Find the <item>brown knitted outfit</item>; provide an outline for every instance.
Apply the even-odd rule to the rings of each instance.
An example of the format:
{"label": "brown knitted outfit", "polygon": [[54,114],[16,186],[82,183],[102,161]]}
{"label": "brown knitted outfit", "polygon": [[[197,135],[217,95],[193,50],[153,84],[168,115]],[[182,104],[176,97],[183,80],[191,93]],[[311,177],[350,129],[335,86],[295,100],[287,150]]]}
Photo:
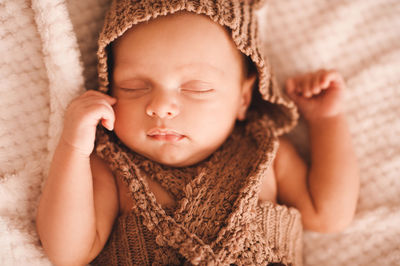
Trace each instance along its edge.
{"label": "brown knitted outfit", "polygon": [[[259,49],[256,18],[254,12],[255,5],[248,1],[206,0],[115,0],[112,4],[106,18],[104,27],[99,40],[99,70],[100,90],[104,92],[109,91],[107,46],[134,25],[158,17],[181,11],[186,11],[206,15],[217,23],[230,29],[232,33],[232,38],[240,51],[251,58],[258,71],[258,99],[252,103],[253,107],[248,113],[246,121],[237,123],[231,135],[222,146],[207,159],[195,165],[181,168],[168,167],[152,161],[136,153],[125,146],[116,135],[99,128],[96,139],[96,154],[106,162],[116,177],[122,179],[129,189],[129,195],[133,201],[133,210],[128,214],[118,217],[106,246],[91,265],[230,265],[266,265],[270,263],[280,263],[286,265],[302,265],[302,232],[300,215],[297,210],[268,202],[258,203],[258,195],[262,178],[274,159],[278,145],[278,136],[290,130],[296,123],[297,113],[293,103],[282,94],[271,76],[271,72]],[[176,199],[177,204],[173,206],[161,206],[147,185],[145,178],[155,180]]]}

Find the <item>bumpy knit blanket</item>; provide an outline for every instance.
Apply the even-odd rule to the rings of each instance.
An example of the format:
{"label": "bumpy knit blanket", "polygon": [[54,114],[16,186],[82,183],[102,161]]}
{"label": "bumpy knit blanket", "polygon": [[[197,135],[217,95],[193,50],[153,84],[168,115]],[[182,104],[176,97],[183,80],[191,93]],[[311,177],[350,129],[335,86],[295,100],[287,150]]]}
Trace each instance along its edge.
{"label": "bumpy knit blanket", "polygon": [[[400,0],[298,0],[270,0],[267,7],[260,10],[259,15],[266,52],[281,84],[288,76],[320,68],[334,68],[343,73],[348,85],[346,109],[361,171],[361,189],[355,221],[344,232],[330,235],[306,232],[304,236],[304,265],[398,265],[400,260],[400,52]],[[45,179],[50,159],[62,127],[63,113],[70,100],[81,93],[84,89],[96,87],[96,41],[109,0],[0,0],[0,260],[2,265],[50,265],[40,245],[35,229],[35,214],[42,185]],[[308,158],[307,133],[303,123],[290,135],[303,157]]]}

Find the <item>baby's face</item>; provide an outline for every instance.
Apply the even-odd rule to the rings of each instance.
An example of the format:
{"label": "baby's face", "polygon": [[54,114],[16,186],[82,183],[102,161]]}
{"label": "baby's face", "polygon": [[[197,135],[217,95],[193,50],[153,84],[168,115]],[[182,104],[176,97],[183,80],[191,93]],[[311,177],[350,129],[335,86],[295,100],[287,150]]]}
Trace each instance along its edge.
{"label": "baby's face", "polygon": [[113,64],[112,95],[118,99],[114,107],[116,118],[114,130],[123,143],[136,152],[162,164],[178,167],[192,165],[205,159],[221,146],[231,132],[237,119],[243,119],[251,98],[251,89],[255,78],[248,78],[244,76],[242,56],[235,46],[228,32],[223,28],[206,17],[188,13],[181,13],[155,19],[148,23],[139,24],[128,31],[113,44]]}

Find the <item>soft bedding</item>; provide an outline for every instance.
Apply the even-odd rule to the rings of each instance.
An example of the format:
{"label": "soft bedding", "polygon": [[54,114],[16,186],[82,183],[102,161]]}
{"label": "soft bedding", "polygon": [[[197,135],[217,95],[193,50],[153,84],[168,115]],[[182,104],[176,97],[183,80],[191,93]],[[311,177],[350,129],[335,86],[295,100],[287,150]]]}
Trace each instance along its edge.
{"label": "soft bedding", "polygon": [[[281,84],[291,75],[320,68],[335,68],[343,74],[347,83],[346,110],[360,167],[361,189],[356,216],[352,224],[344,232],[337,234],[323,234],[304,232],[304,265],[398,265],[400,260],[400,34],[400,1],[394,0],[269,0],[268,5],[259,11],[262,38],[267,55]],[[1,0],[0,5],[0,259],[2,265],[50,265],[40,245],[35,229],[34,219],[41,187],[45,178],[49,160],[62,127],[62,116],[68,102],[86,88],[94,88],[96,84],[96,38],[102,23],[102,17],[108,5],[109,0]],[[302,155],[307,158],[307,133],[302,122],[290,136]]]}

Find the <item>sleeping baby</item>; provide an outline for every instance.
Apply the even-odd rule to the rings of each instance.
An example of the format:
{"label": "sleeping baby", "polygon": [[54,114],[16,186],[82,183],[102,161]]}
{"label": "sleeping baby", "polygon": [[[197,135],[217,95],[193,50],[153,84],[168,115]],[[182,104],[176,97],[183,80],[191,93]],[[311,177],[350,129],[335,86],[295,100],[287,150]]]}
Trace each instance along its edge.
{"label": "sleeping baby", "polygon": [[[340,74],[333,70],[320,70],[290,78],[286,83],[286,93],[280,91],[267,62],[260,53],[255,10],[261,4],[256,1],[194,0],[157,1],[114,0],[109,10],[99,39],[98,64],[100,86],[97,91],[88,91],[71,102],[66,112],[63,131],[54,155],[37,213],[37,228],[44,250],[55,265],[178,265],[186,264],[217,265],[302,265],[302,228],[319,232],[336,232],[344,229],[351,221],[355,211],[359,186],[358,169],[342,105],[346,85]],[[298,117],[296,105],[307,123],[310,137],[311,163],[306,164],[285,136],[295,125]]]}

